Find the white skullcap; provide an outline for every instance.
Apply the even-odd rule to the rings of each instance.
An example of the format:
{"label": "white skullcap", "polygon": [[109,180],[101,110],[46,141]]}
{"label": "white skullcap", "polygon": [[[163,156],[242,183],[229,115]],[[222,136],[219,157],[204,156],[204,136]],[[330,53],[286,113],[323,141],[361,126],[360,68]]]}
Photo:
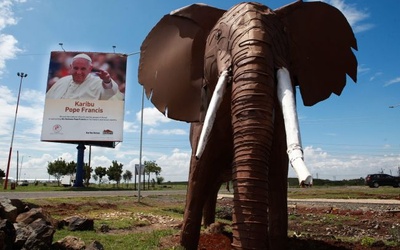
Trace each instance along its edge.
{"label": "white skullcap", "polygon": [[73,60],[80,58],[88,60],[91,64],[92,60],[87,54],[81,53],[82,54],[78,54],[73,57]]}

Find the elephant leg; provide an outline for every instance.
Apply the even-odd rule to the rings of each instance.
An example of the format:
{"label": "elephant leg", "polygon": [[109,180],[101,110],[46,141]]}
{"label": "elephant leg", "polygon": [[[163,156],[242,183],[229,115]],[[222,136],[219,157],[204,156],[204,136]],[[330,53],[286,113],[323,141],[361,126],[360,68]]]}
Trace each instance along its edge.
{"label": "elephant leg", "polygon": [[[213,171],[213,164],[207,164],[207,159],[208,155],[204,153],[203,158],[197,159],[193,153],[190,162],[190,168],[187,193],[186,198],[186,203],[180,241],[181,246],[188,250],[197,249],[197,247],[200,235],[202,215],[202,210],[207,200],[211,193],[211,187],[216,180],[213,180],[213,176],[209,174]],[[198,140],[194,138],[200,133],[202,126],[199,122],[191,125],[191,134],[193,134],[191,141],[196,144]],[[194,151],[196,145],[192,146]]]}
{"label": "elephant leg", "polygon": [[203,208],[203,223],[204,227],[208,227],[209,226],[213,223],[215,222],[216,206],[218,194],[218,192],[222,183],[220,182],[216,182],[214,187],[212,187],[212,189],[207,199]]}
{"label": "elephant leg", "polygon": [[[230,128],[230,113],[226,111],[226,106],[229,110],[229,103],[230,97],[223,101],[225,107],[216,118],[216,124],[211,131],[209,139],[210,141],[205,148],[203,153],[199,159],[194,155],[196,150],[199,137],[203,124],[197,123],[192,124],[191,129],[192,154],[184,217],[182,228],[180,243],[185,249],[197,249],[198,242],[200,235],[202,212],[205,211],[204,218],[205,226],[215,221],[215,207],[218,190],[222,182],[221,176],[226,170],[231,168],[232,158],[232,133]],[[226,115],[221,117],[221,113]]]}
{"label": "elephant leg", "polygon": [[208,200],[207,200],[203,210],[203,223],[206,228],[210,225],[215,222],[216,207],[217,201],[218,193],[223,183],[226,183],[228,191],[229,191],[229,182],[232,178],[232,169],[231,165],[225,164],[224,168],[220,174],[220,178],[216,184],[213,188]]}

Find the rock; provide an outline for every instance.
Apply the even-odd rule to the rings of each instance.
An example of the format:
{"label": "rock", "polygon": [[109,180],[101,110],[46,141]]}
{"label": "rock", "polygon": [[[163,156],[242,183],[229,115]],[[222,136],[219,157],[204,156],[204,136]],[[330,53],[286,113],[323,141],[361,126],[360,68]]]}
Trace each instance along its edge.
{"label": "rock", "polygon": [[63,250],[81,250],[86,249],[85,244],[86,243],[79,238],[74,236],[67,236],[62,239],[56,242],[52,245],[52,249]]}
{"label": "rock", "polygon": [[73,217],[69,217],[63,220],[68,227],[69,230],[72,231],[83,231],[94,230],[94,223],[93,219],[86,218],[77,216],[71,216]]}
{"label": "rock", "polygon": [[372,243],[371,247],[384,247],[385,245],[385,243],[381,240],[379,240],[377,241],[373,243]]}
{"label": "rock", "polygon": [[0,198],[0,217],[4,219],[6,219],[12,222],[15,222],[18,215],[18,211],[16,207],[11,204],[11,200],[6,198]]}
{"label": "rock", "polygon": [[20,200],[15,199],[11,200],[6,198],[0,198],[0,250],[12,250],[16,249],[27,250],[41,250],[56,249],[65,250],[69,249],[73,250],[77,249],[102,250],[105,248],[97,241],[91,242],[88,246],[80,239],[71,236],[53,244],[53,238],[55,231],[63,223],[68,226],[69,230],[73,231],[80,230],[94,230],[94,220],[77,216],[70,217],[60,222],[51,217],[51,215],[37,205],[26,203]]}
{"label": "rock", "polygon": [[92,241],[86,248],[86,250],[104,250],[104,248],[102,244],[100,242],[96,241]]}
{"label": "rock", "polygon": [[29,226],[32,231],[25,243],[24,246],[25,249],[50,249],[55,231],[53,227],[47,223],[47,221],[42,218],[40,218],[29,224]]}
{"label": "rock", "polygon": [[103,224],[102,224],[100,228],[100,230],[102,233],[106,233],[110,231],[110,229],[109,225]]}
{"label": "rock", "polygon": [[46,212],[41,208],[33,208],[28,211],[20,214],[19,214],[16,219],[16,222],[21,223],[28,225],[34,221],[40,218],[43,219],[47,223],[55,228],[58,228],[58,221],[52,218],[51,215]]}
{"label": "rock", "polygon": [[37,206],[32,204],[28,204],[20,200],[16,199],[12,199],[10,200],[12,205],[16,207],[17,209],[18,214],[25,212],[31,209],[31,207],[37,207]]}
{"label": "rock", "polygon": [[22,248],[29,237],[32,233],[32,228],[25,225],[26,224],[18,223],[14,223],[14,226],[16,230],[16,237],[14,243],[14,247],[17,249],[22,249]]}
{"label": "rock", "polygon": [[3,239],[0,244],[4,246],[1,249],[9,250],[7,249],[13,249],[14,239],[15,241],[16,236],[16,232],[12,222],[6,219],[2,219],[1,221],[0,219],[0,232],[2,232],[2,237]]}

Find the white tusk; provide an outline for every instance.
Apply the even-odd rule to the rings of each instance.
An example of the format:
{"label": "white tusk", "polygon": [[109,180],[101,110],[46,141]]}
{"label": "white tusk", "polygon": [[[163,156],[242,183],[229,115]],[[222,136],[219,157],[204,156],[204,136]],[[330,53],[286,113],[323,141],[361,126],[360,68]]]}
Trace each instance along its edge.
{"label": "white tusk", "polygon": [[200,136],[195,156],[198,158],[200,158],[203,152],[213,125],[215,119],[216,113],[222,101],[222,99],[226,89],[226,84],[228,81],[228,71],[226,70],[221,73],[218,81],[213,93],[209,106],[207,110],[202,130]]}
{"label": "white tusk", "polygon": [[297,175],[299,180],[300,185],[312,185],[312,177],[304,162],[301,141],[298,119],[296,108],[295,99],[293,88],[291,82],[289,71],[283,67],[277,71],[277,76],[278,86],[277,90],[278,96],[282,109],[284,120],[287,141],[288,153],[289,160]]}

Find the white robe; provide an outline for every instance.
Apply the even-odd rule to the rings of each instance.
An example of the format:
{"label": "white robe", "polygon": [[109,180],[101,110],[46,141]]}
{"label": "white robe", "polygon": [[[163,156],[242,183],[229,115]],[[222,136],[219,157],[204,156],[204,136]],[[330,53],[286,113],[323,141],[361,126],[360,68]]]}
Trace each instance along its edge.
{"label": "white robe", "polygon": [[79,84],[74,82],[71,75],[63,77],[56,82],[48,91],[45,98],[54,99],[76,99],[99,100],[107,100],[117,93],[118,89],[118,85],[111,79],[112,88],[108,89],[104,89],[102,81],[99,77],[89,74],[83,83]]}

